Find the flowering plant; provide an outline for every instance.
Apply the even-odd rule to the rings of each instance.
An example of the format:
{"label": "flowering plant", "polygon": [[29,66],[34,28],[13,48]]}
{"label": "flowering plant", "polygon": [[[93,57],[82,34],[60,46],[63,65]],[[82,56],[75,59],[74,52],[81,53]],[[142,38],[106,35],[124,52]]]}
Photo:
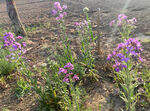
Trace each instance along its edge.
{"label": "flowering plant", "polygon": [[[113,54],[109,54],[107,58],[107,60],[110,60],[114,61],[115,65],[114,63],[113,68],[114,68],[116,72],[118,72],[124,68],[127,68],[127,64],[129,65],[130,62],[134,63],[143,62],[143,60],[141,56],[141,52],[143,49],[141,47],[141,43],[137,40],[133,38],[130,38],[127,40],[124,41],[126,42],[118,44],[117,48],[111,53]],[[132,68],[131,66],[130,69]]]}
{"label": "flowering plant", "polygon": [[114,62],[113,68],[115,69],[116,73],[122,80],[122,82],[120,84],[123,89],[121,92],[120,97],[125,101],[126,105],[126,110],[133,111],[135,111],[135,105],[137,98],[138,94],[135,94],[134,89],[138,86],[137,77],[137,67],[139,63],[139,62],[143,62],[143,60],[140,54],[142,50],[141,45],[139,41],[133,38],[130,38],[127,40],[124,41],[126,42],[118,44],[118,47],[112,52],[113,53],[108,55],[107,60],[110,60]]}
{"label": "flowering plant", "polygon": [[143,49],[141,47],[141,43],[137,40],[133,38],[131,38],[131,34],[133,30],[136,26],[135,25],[137,21],[136,18],[128,19],[128,17],[124,14],[120,14],[119,16],[118,14],[118,19],[116,20],[111,21],[109,25],[112,27],[113,27],[119,31],[122,38],[122,41],[112,53],[108,55],[107,60],[110,60],[115,64],[112,66],[116,73],[119,80],[121,78],[122,82],[118,84],[121,85],[122,89],[120,93],[120,97],[123,99],[126,104],[126,110],[133,111],[135,111],[135,106],[137,99],[137,95],[138,97],[139,93],[135,93],[135,89],[137,88],[138,84],[138,69],[139,63],[143,62],[144,61],[141,56],[141,53]]}
{"label": "flowering plant", "polygon": [[67,13],[64,11],[67,9],[67,5],[65,5],[61,6],[59,2],[55,2],[54,5],[54,9],[52,10],[52,14],[53,16],[57,16],[56,19],[57,20],[62,20],[66,15],[67,17]]}
{"label": "flowering plant", "polygon": [[0,60],[0,73],[7,74],[11,73],[17,66],[19,63],[19,59],[23,57],[24,56],[22,56],[25,52],[24,48],[26,47],[26,43],[25,42],[19,43],[18,40],[19,42],[22,38],[21,36],[15,37],[14,36],[11,32],[6,32],[5,34],[4,32],[3,40],[3,44],[0,50],[1,51]]}
{"label": "flowering plant", "polygon": [[58,74],[63,74],[64,77],[63,82],[69,83],[71,80],[72,79],[75,83],[78,79],[79,81],[79,79],[78,75],[74,74],[73,74],[72,70],[73,72],[74,67],[71,63],[67,63],[64,67],[65,68],[59,68],[59,70]]}
{"label": "flowering plant", "polygon": [[110,60],[115,64],[112,66],[116,73],[119,80],[121,78],[122,82],[118,84],[121,86],[120,96],[124,101],[126,105],[126,110],[129,111],[135,111],[135,106],[137,99],[138,93],[135,93],[135,89],[137,88],[138,84],[137,78],[138,76],[138,69],[139,63],[143,62],[143,60],[141,56],[141,53],[143,49],[141,47],[141,43],[137,40],[133,38],[130,38],[131,35],[130,35],[132,31],[135,27],[136,22],[137,22],[135,18],[130,19],[126,19],[128,18],[126,15],[122,14],[120,14],[117,21],[114,20],[110,22],[109,26],[116,26],[119,31],[121,35],[122,39],[122,41],[112,53],[107,56],[107,60]]}
{"label": "flowering plant", "polygon": [[14,59],[16,63],[17,61],[20,57],[23,57],[21,56],[25,53],[25,49],[24,48],[26,47],[26,43],[25,42],[19,43],[18,41],[22,39],[22,38],[23,37],[19,36],[15,38],[13,34],[11,32],[8,32],[4,33],[4,42],[2,43],[4,43],[2,47],[2,49],[7,50],[9,51],[9,55],[6,56],[6,60],[10,61],[11,63]]}
{"label": "flowering plant", "polygon": [[118,14],[118,19],[116,20],[112,20],[109,24],[110,27],[114,27],[114,31],[118,30],[123,40],[124,39],[128,39],[131,35],[131,34],[135,27],[136,28],[135,24],[137,23],[137,22],[136,18],[129,19],[127,18],[129,17],[124,14],[120,14],[119,16]]}

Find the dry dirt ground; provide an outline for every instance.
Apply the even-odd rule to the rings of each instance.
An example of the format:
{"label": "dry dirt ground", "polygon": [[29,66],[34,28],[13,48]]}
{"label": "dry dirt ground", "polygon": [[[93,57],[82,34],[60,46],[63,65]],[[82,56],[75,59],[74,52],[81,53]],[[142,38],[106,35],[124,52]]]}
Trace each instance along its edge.
{"label": "dry dirt ground", "polygon": [[[148,63],[146,64],[150,64],[150,43],[147,41],[150,40],[150,0],[61,0],[62,3],[66,3],[68,6],[68,15],[67,20],[68,26],[68,32],[72,40],[77,42],[72,44],[74,46],[78,45],[77,37],[73,27],[73,22],[82,20],[84,18],[82,10],[86,5],[90,10],[89,14],[93,24],[94,33],[96,34],[96,29],[97,23],[96,19],[97,13],[97,9],[100,8],[101,18],[100,24],[101,24],[100,30],[103,34],[101,38],[102,43],[102,49],[108,49],[107,52],[116,46],[117,41],[119,41],[119,37],[111,34],[111,30],[108,25],[111,20],[116,18],[118,14],[125,12],[129,17],[136,17],[138,22],[136,31],[134,36],[146,43],[143,43],[144,49],[145,50],[143,56],[147,59]],[[15,0],[17,5],[18,11],[22,21],[25,26],[30,29],[29,34],[27,41],[28,45],[27,57],[31,62],[31,66],[40,64],[44,61],[47,56],[52,56],[54,52],[54,48],[55,44],[59,41],[59,29],[56,22],[55,23],[55,18],[50,15],[50,11],[52,10],[52,5],[55,0]],[[106,74],[106,70],[99,68],[99,72],[101,76],[100,81],[96,83],[88,84],[89,98],[86,103],[86,106],[92,109],[92,111],[98,111],[99,105],[102,104],[102,111],[118,111],[118,107],[124,103],[117,97],[119,96],[114,94],[114,86],[112,81],[108,74]],[[15,86],[16,80],[10,80],[12,81],[7,81],[8,87],[4,89],[0,89],[0,111],[5,107],[11,111],[34,111],[37,106],[36,96],[32,96],[35,94],[27,95],[23,99],[19,99],[15,98],[12,91]],[[0,0],[0,27],[10,27],[10,21],[8,17],[4,0]],[[106,62],[102,60],[97,63],[98,67],[99,67]],[[150,111],[148,108],[143,110],[144,111]],[[38,27],[34,31],[32,27]],[[106,57],[102,57],[98,59],[106,59]],[[138,111],[143,111],[140,108]]]}

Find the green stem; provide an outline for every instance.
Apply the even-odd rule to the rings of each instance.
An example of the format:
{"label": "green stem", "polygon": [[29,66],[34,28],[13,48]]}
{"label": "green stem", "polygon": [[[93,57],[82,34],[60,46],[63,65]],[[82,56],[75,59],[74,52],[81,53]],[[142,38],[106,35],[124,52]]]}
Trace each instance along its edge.
{"label": "green stem", "polygon": [[94,37],[91,24],[89,21],[88,13],[86,11],[85,13],[87,22],[88,22],[89,29],[92,41],[93,40],[94,42]]}

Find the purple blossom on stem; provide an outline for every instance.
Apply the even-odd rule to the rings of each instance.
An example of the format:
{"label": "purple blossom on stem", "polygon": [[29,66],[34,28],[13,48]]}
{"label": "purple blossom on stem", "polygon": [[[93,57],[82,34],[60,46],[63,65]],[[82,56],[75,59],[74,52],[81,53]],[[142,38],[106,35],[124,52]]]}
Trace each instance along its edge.
{"label": "purple blossom on stem", "polygon": [[133,62],[135,60],[136,63],[139,59],[140,62],[143,62],[143,60],[141,56],[140,55],[141,51],[142,51],[140,42],[137,40],[133,38],[130,38],[123,43],[118,44],[117,48],[111,53],[113,54],[109,54],[107,57],[107,60],[110,60],[115,61],[115,65],[114,63],[113,67],[116,71],[117,72],[123,69],[123,68],[127,68],[128,67],[124,64],[126,63],[130,60],[128,59],[132,59]]}
{"label": "purple blossom on stem", "polygon": [[[67,17],[67,13],[63,11],[67,9],[67,5],[63,5],[62,8],[59,2],[55,2],[54,5],[54,9],[52,10],[52,14],[53,16],[57,15],[56,19],[56,20],[60,21],[58,20],[62,20],[66,15]],[[59,14],[57,14],[57,13],[58,13]]]}
{"label": "purple blossom on stem", "polygon": [[63,16],[67,16],[67,12],[63,12]]}
{"label": "purple blossom on stem", "polygon": [[120,14],[119,13],[118,18],[115,22],[115,20],[112,20],[109,24],[110,28],[111,27],[114,25],[116,25],[120,27],[124,25],[129,26],[134,26],[135,25],[137,21],[136,18],[129,19],[127,18],[129,17],[124,14]]}
{"label": "purple blossom on stem", "polygon": [[118,17],[119,22],[120,21],[125,20],[127,20],[128,17],[124,14],[119,14]]}
{"label": "purple blossom on stem", "polygon": [[56,20],[60,20],[60,18],[58,17],[56,17]]}
{"label": "purple blossom on stem", "polygon": [[15,38],[17,39],[22,39],[23,37],[22,36],[18,36],[18,37]]}
{"label": "purple blossom on stem", "polygon": [[88,24],[90,21],[83,20],[82,22],[76,22],[75,21],[74,26],[78,28],[79,26],[79,28],[88,27]]}
{"label": "purple blossom on stem", "polygon": [[74,68],[74,67],[71,63],[67,63],[64,67],[65,68],[69,68],[67,69],[73,70]]}
{"label": "purple blossom on stem", "polygon": [[67,73],[67,69],[61,68],[59,68],[59,70],[58,74],[64,73],[65,75]]}
{"label": "purple blossom on stem", "polygon": [[58,13],[57,12],[54,8],[52,11],[52,15],[54,16]]}
{"label": "purple blossom on stem", "polygon": [[67,9],[67,5],[63,5],[62,7],[65,11]]}
{"label": "purple blossom on stem", "polygon": [[55,2],[54,4],[54,8],[58,11],[62,11],[63,10],[59,2]]}
{"label": "purple blossom on stem", "polygon": [[111,60],[112,54],[110,54],[107,56],[107,60]]}
{"label": "purple blossom on stem", "polygon": [[63,82],[65,82],[69,83],[69,78],[65,77],[63,80]]}
{"label": "purple blossom on stem", "polygon": [[15,46],[16,44],[18,48],[21,49],[21,44],[17,42],[15,42]]}
{"label": "purple blossom on stem", "polygon": [[6,56],[6,60],[10,61],[11,62],[13,60],[15,60],[19,59],[17,58],[21,56],[17,53],[22,53],[23,55],[23,51],[25,51],[22,46],[22,45],[25,46],[25,42],[20,43],[18,42],[16,42],[15,38],[18,39],[19,42],[19,39],[23,39],[22,38],[21,36],[15,37],[14,36],[11,32],[5,32],[3,37],[4,41],[3,43],[4,43],[2,47],[4,49],[10,50],[8,51],[12,53],[11,54]]}
{"label": "purple blossom on stem", "polygon": [[[75,74],[73,74],[73,72],[69,70],[73,70],[74,69],[74,66],[71,63],[67,63],[64,67],[64,68],[59,68],[59,71],[58,74],[60,74],[63,73],[64,75],[63,76],[65,77],[63,78],[63,82],[69,83],[70,82],[70,78],[72,78],[72,80],[76,81],[79,80],[79,78],[78,75]],[[66,69],[65,69],[66,68]]]}
{"label": "purple blossom on stem", "polygon": [[74,75],[73,78],[73,80],[77,81],[78,79],[79,81],[79,77],[76,75]]}
{"label": "purple blossom on stem", "polygon": [[115,24],[115,20],[112,20],[109,24],[110,28],[111,27]]}
{"label": "purple blossom on stem", "polygon": [[18,48],[16,44],[14,44],[11,46],[15,49],[13,50],[17,50],[17,48]]}
{"label": "purple blossom on stem", "polygon": [[124,43],[120,43],[119,45],[118,43],[117,50],[124,49],[126,45]]}
{"label": "purple blossom on stem", "polygon": [[23,47],[26,47],[26,42],[22,42]]}
{"label": "purple blossom on stem", "polygon": [[62,19],[64,17],[63,13],[60,13],[59,15],[59,19]]}
{"label": "purple blossom on stem", "polygon": [[119,66],[118,68],[117,66],[115,69],[116,72],[119,72],[120,70]]}

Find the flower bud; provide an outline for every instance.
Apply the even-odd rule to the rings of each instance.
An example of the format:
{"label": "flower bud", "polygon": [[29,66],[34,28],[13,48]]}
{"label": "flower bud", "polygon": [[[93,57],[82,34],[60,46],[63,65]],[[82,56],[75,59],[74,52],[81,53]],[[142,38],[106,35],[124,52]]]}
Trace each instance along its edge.
{"label": "flower bud", "polygon": [[83,10],[84,14],[85,13],[89,12],[89,8],[87,7],[86,6]]}

